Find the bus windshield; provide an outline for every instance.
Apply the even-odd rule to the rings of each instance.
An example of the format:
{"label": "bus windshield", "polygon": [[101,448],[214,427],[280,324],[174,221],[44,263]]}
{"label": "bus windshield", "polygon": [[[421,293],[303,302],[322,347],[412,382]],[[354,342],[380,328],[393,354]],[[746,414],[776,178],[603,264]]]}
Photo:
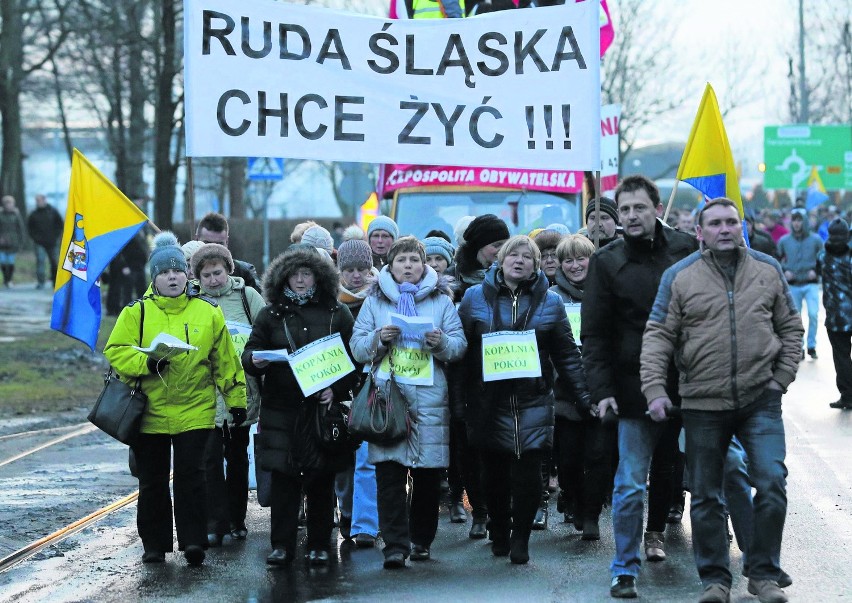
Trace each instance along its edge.
{"label": "bus windshield", "polygon": [[455,223],[464,216],[478,216],[490,213],[502,218],[507,224],[511,234],[526,234],[537,228],[542,228],[554,223],[564,224],[572,233],[581,228],[580,195],[558,195],[534,191],[470,191],[435,192],[431,191],[417,192],[398,192],[395,217],[401,233],[411,234],[420,239],[433,229],[441,230],[452,237]]}

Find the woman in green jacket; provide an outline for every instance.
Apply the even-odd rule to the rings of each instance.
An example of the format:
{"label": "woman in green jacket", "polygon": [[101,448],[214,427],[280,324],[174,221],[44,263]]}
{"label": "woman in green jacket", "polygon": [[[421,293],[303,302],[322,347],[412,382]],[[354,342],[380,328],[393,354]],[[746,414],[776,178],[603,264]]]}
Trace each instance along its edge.
{"label": "woman in green jacket", "polygon": [[[204,469],[203,456],[206,443],[214,426],[216,410],[216,389],[220,391],[236,425],[246,420],[246,393],[245,378],[222,314],[215,301],[187,288],[187,264],[173,234],[166,231],[157,236],[147,265],[152,284],[144,298],[123,308],[103,353],[123,380],[131,384],[138,378],[148,401],[138,437],[132,447],[136,459],[139,482],[137,528],[144,547],[143,563],[164,562],[166,552],[172,551],[172,508],[169,490],[170,458],[174,453],[174,514],[179,547],[191,566],[203,563],[207,546]],[[161,333],[169,334],[194,347],[191,351],[171,351],[164,355],[152,356],[136,349],[150,347],[153,339]]]}

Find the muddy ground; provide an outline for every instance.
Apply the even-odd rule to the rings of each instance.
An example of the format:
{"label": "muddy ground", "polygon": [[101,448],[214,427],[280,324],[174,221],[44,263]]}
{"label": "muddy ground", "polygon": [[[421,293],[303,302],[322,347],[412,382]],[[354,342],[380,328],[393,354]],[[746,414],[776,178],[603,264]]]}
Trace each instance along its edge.
{"label": "muddy ground", "polygon": [[[0,558],[77,520],[135,491],[138,482],[129,475],[127,464],[127,448],[96,430],[55,445],[21,459],[0,467]],[[52,414],[38,414],[19,416],[0,416],[0,464],[13,456],[35,448],[85,425],[88,408],[82,406],[75,410]],[[49,328],[52,291],[36,290],[33,285],[23,284],[15,288],[0,291],[0,345],[14,345],[15,340]],[[79,353],[72,353],[75,358],[57,358],[56,362],[90,365],[99,369],[106,364],[101,354],[92,354],[81,343]],[[40,553],[41,557],[60,556],[77,545],[73,537]],[[18,437],[3,437],[22,432],[62,427],[54,431]],[[100,526],[110,526],[107,518]],[[93,403],[99,392],[92,392]]]}

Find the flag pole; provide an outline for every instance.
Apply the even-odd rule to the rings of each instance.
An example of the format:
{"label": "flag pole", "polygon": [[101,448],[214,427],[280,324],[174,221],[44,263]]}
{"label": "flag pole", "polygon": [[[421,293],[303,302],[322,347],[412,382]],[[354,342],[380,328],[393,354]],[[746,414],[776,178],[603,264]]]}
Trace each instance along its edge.
{"label": "flag pole", "polygon": [[601,178],[599,170],[595,172],[595,215],[596,225],[594,241],[595,247],[596,250],[600,248],[600,233],[601,229],[600,224],[600,216]]}
{"label": "flag pole", "polygon": [[676,193],[679,181],[676,179],[667,205],[666,210],[663,217],[663,221],[666,222],[668,218],[671,209]]}
{"label": "flag pole", "polygon": [[194,182],[192,163],[192,157],[186,157],[187,165],[187,198],[186,202],[189,204],[188,214],[190,229],[190,239],[194,238],[195,232],[194,217],[195,213]]}

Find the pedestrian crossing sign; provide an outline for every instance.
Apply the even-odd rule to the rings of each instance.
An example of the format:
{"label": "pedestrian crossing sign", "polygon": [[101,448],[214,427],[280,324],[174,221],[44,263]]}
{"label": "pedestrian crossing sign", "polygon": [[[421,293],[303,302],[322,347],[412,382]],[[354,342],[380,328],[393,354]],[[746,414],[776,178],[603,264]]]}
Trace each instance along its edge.
{"label": "pedestrian crossing sign", "polygon": [[284,158],[253,157],[247,158],[247,176],[248,180],[263,181],[273,181],[282,180],[284,176]]}

